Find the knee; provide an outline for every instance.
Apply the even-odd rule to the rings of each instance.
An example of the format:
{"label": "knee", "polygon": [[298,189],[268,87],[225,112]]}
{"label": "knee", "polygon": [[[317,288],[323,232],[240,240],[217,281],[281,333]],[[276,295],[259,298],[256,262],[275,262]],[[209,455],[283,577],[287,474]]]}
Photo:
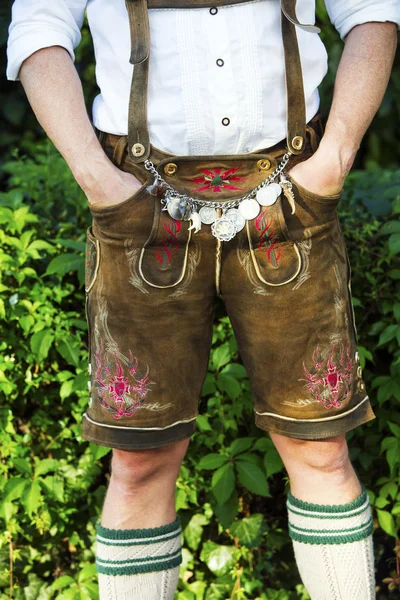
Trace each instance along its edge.
{"label": "knee", "polygon": [[279,437],[284,439],[281,439],[276,444],[277,448],[288,471],[293,470],[293,468],[305,468],[332,473],[338,473],[347,471],[350,467],[348,448],[346,440],[344,435],[334,437],[322,440],[304,440]]}
{"label": "knee", "polygon": [[172,479],[178,477],[179,469],[187,448],[188,440],[184,440],[160,448],[154,449],[128,451],[113,449],[111,465],[111,477],[119,483],[136,489],[152,480],[159,479]]}

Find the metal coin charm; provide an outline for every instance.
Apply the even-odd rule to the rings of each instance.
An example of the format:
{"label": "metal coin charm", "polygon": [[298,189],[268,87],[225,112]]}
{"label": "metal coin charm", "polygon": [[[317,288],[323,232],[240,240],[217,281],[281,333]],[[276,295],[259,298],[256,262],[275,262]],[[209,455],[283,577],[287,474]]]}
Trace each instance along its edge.
{"label": "metal coin charm", "polygon": [[240,204],[238,209],[242,217],[247,220],[250,220],[254,218],[259,214],[260,210],[260,204],[254,199],[244,199]]}
{"label": "metal coin charm", "polygon": [[202,223],[205,224],[210,224],[214,223],[217,218],[217,213],[215,209],[211,207],[205,206],[203,206],[199,211],[200,218]]}
{"label": "metal coin charm", "polygon": [[223,241],[229,241],[235,236],[236,232],[236,228],[234,223],[225,216],[218,219],[212,224],[211,229],[212,233],[218,240]]}
{"label": "metal coin charm", "polygon": [[282,189],[280,185],[276,183],[272,183],[262,188],[257,192],[256,197],[260,205],[265,206],[270,206],[274,204],[281,193]]}
{"label": "metal coin charm", "polygon": [[182,197],[177,197],[171,196],[167,198],[167,210],[169,214],[173,219],[178,220],[187,220],[190,218],[191,210],[190,206],[186,198]]}
{"label": "metal coin charm", "polygon": [[234,208],[232,208],[227,210],[225,214],[226,218],[227,218],[234,223],[237,232],[241,231],[244,228],[246,220],[245,219],[241,214],[238,209]]}

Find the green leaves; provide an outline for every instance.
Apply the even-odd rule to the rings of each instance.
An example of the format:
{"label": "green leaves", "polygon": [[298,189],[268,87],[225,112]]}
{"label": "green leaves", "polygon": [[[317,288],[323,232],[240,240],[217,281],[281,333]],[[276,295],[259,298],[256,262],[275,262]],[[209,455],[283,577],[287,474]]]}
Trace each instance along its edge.
{"label": "green leaves", "polygon": [[198,469],[211,470],[217,469],[226,463],[227,457],[220,454],[214,454],[207,454],[199,461],[198,465]]}
{"label": "green leaves", "polygon": [[395,523],[394,518],[390,512],[383,510],[377,510],[378,521],[381,528],[390,536],[397,537],[398,533]]}
{"label": "green leaves", "polygon": [[215,497],[217,501],[220,505],[224,503],[228,500],[232,493],[234,489],[235,485],[235,476],[234,471],[233,464],[229,463],[223,466],[217,470],[214,474],[212,478],[212,490]]}
{"label": "green leaves", "polygon": [[246,461],[240,461],[238,460],[236,464],[239,482],[249,491],[255,494],[263,496],[270,496],[269,487],[266,481],[265,475],[261,469],[256,465]]}
{"label": "green leaves", "polygon": [[31,481],[33,482],[28,482],[24,488],[21,500],[23,505],[27,512],[30,517],[35,513],[40,505],[42,500],[41,487],[38,481]]}
{"label": "green leaves", "polygon": [[31,338],[30,342],[31,350],[35,358],[38,363],[42,362],[48,355],[50,349],[54,340],[54,334],[51,330],[47,329],[43,329],[35,333]]}
{"label": "green leaves", "polygon": [[253,515],[239,520],[233,523],[230,528],[230,532],[233,536],[238,538],[239,542],[244,545],[249,547],[256,546],[260,540],[262,531],[263,521],[263,514],[255,514]]}
{"label": "green leaves", "polygon": [[215,575],[220,576],[228,573],[234,562],[234,558],[236,551],[235,546],[222,546],[210,541],[204,543],[200,557],[200,558]]}
{"label": "green leaves", "polygon": [[77,271],[82,268],[82,265],[84,265],[84,259],[82,255],[71,253],[65,253],[57,256],[51,260],[48,266],[45,274],[47,275],[58,274],[60,277],[71,271]]}

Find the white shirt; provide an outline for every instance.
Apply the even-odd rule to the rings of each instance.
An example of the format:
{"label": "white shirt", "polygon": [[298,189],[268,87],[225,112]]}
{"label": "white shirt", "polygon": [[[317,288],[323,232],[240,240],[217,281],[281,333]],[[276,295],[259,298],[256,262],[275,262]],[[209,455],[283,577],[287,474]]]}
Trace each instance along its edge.
{"label": "white shirt", "polygon": [[[237,5],[219,7],[216,14],[211,14],[209,9],[153,9],[149,11],[151,42],[148,116],[151,143],[162,150],[180,155],[233,154],[248,152],[270,146],[286,137],[286,98],[283,49],[280,22],[280,4],[278,0],[258,0]],[[129,94],[133,66],[129,63],[130,49],[129,23],[124,0],[15,0],[9,33],[7,78],[16,81],[22,61],[39,49],[55,45],[64,47],[74,60],[74,50],[80,42],[80,32],[86,8],[95,51],[97,84],[102,92],[94,99],[92,119],[95,126],[106,132],[123,135],[127,133]],[[392,21],[400,24],[399,0],[325,0],[331,20],[343,38],[354,26],[370,21]],[[327,71],[327,57],[325,48],[318,34],[306,32],[297,28],[305,88],[307,121],[315,115],[319,107],[318,87]],[[315,0],[298,0],[296,13],[301,23],[315,23]]]}

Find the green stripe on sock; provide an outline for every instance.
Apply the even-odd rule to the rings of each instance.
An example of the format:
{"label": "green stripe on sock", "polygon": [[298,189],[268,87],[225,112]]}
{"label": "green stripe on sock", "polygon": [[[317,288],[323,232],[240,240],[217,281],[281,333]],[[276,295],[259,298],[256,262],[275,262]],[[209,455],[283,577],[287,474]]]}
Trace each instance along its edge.
{"label": "green stripe on sock", "polygon": [[168,534],[173,532],[180,533],[180,520],[178,516],[175,521],[167,525],[156,528],[142,529],[137,529],[121,530],[105,528],[98,523],[96,526],[96,530],[99,535],[110,540],[120,540],[148,538],[156,537],[161,535]]}
{"label": "green stripe on sock", "polygon": [[110,539],[104,540],[99,538],[99,534],[97,534],[96,539],[97,542],[106,546],[124,547],[125,546],[151,545],[155,543],[159,543],[168,541],[175,538],[179,536],[181,532],[180,528],[170,534],[166,534],[162,536],[157,536],[157,538],[134,538],[119,540],[121,539]]}
{"label": "green stripe on sock", "polygon": [[[373,534],[373,522],[371,518],[365,523],[358,527],[342,530],[310,530],[301,528],[294,526],[289,523],[289,534],[292,540],[304,543],[323,545],[321,544],[334,545],[359,541],[368,537]],[[332,533],[336,535],[325,535],[328,533]]]}
{"label": "green stripe on sock", "polygon": [[361,514],[367,510],[369,503],[367,506],[349,514],[347,513],[329,513],[325,514],[321,513],[317,515],[310,513],[309,514],[295,510],[289,502],[287,504],[288,511],[299,516],[307,518],[322,519],[350,519]]}
{"label": "green stripe on sock", "polygon": [[344,513],[361,507],[367,500],[368,496],[365,490],[360,494],[360,496],[350,503],[343,505],[324,505],[312,504],[301,500],[296,498],[289,492],[288,495],[288,501],[292,507],[299,508],[304,510],[317,512],[321,513],[332,514]]}
{"label": "green stripe on sock", "polygon": [[98,573],[109,575],[125,575],[163,571],[173,568],[180,565],[182,561],[182,554],[180,549],[177,553],[156,557],[147,557],[140,563],[138,559],[130,559],[122,561],[113,561],[97,559],[96,562],[96,568]]}

